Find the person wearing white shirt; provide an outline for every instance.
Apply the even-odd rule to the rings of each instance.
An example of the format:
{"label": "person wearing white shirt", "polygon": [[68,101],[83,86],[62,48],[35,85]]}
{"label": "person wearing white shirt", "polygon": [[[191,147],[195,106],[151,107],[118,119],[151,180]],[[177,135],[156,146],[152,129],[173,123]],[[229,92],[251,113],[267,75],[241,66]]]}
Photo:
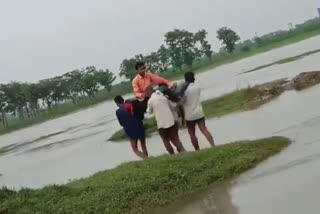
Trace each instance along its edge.
{"label": "person wearing white shirt", "polygon": [[176,123],[176,119],[174,111],[176,104],[170,101],[157,89],[154,93],[151,88],[149,93],[151,94],[149,101],[148,99],[148,104],[147,113],[155,115],[158,131],[169,154],[174,154],[174,150],[171,144],[175,146],[178,152],[184,152],[185,150],[180,140],[178,132],[178,127]]}
{"label": "person wearing white shirt", "polygon": [[186,122],[191,141],[196,151],[200,149],[197,136],[196,135],[196,126],[197,124],[201,132],[206,138],[212,147],[215,146],[213,138],[211,134],[208,130],[206,126],[204,113],[203,110],[200,99],[201,89],[195,82],[194,72],[188,72],[184,75],[186,83],[188,83],[188,86],[186,90],[182,99],[182,103],[184,108]]}

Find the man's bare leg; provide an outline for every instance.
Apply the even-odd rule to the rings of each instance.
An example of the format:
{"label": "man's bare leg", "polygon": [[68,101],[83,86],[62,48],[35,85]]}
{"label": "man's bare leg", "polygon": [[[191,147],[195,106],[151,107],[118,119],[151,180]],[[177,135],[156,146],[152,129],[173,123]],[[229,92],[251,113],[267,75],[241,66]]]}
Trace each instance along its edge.
{"label": "man's bare leg", "polygon": [[166,149],[170,155],[174,155],[174,150],[170,143],[170,142],[167,135],[169,134],[163,132],[159,132],[160,136],[161,137],[163,142]]}
{"label": "man's bare leg", "polygon": [[178,131],[178,127],[173,127],[175,128],[171,129],[169,135],[170,133],[170,140],[175,147],[176,147],[178,152],[181,153],[181,152],[185,152],[185,149],[179,137]]}
{"label": "man's bare leg", "polygon": [[131,146],[134,153],[138,156],[143,159],[147,157],[145,154],[140,151],[139,151],[138,147],[137,140],[130,140]]}
{"label": "man's bare leg", "polygon": [[200,121],[198,123],[199,128],[202,133],[206,138],[212,147],[216,146],[215,145],[214,140],[211,134],[208,130],[207,128],[204,120]]}
{"label": "man's bare leg", "polygon": [[148,156],[148,152],[146,146],[146,140],[144,139],[142,140],[140,140],[141,147],[142,151],[147,158]]}
{"label": "man's bare leg", "polygon": [[201,150],[200,149],[198,141],[196,134],[196,131],[195,126],[191,127],[192,126],[188,127],[188,132],[191,139],[192,144],[195,150],[197,151]]}

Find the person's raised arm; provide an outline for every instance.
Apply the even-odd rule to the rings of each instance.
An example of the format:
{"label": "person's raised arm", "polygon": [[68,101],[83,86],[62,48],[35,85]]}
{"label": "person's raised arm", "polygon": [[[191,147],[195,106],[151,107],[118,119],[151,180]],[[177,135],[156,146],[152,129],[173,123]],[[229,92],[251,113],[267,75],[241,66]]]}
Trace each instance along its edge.
{"label": "person's raised arm", "polygon": [[170,88],[172,85],[169,81],[165,79],[160,77],[153,74],[149,74],[151,73],[148,74],[152,83],[159,84],[163,84]]}

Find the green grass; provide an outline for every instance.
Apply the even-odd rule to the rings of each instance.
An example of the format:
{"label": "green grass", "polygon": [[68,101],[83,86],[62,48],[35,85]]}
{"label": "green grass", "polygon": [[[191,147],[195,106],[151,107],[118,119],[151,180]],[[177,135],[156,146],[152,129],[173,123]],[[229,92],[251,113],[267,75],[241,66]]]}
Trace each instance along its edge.
{"label": "green grass", "polygon": [[[254,102],[254,99],[259,95],[260,91],[253,88],[249,88],[247,89],[239,90],[222,96],[217,98],[210,99],[202,103],[203,108],[206,118],[210,118],[219,117],[231,113],[238,111],[242,111],[252,109],[264,103]],[[157,130],[156,122],[154,117],[145,120],[145,132],[149,135]],[[122,141],[126,139],[125,132],[121,129],[112,135],[109,140],[112,141]]]}
{"label": "green grass", "polygon": [[154,209],[173,203],[183,196],[189,195],[202,190],[212,184],[235,176],[255,166],[259,163],[272,155],[276,154],[290,144],[290,140],[282,137],[273,137],[252,141],[244,141],[195,152],[186,153],[182,155],[172,156],[162,156],[141,161],[126,163],[114,169],[98,173],[90,177],[72,182],[66,185],[58,186],[59,185],[45,187],[37,190],[23,189],[19,191],[13,191],[3,187],[0,191],[0,213],[21,214],[28,214],[32,213],[43,214],[69,213],[86,214],[90,213],[131,214],[153,213]]}
{"label": "green grass", "polygon": [[[288,37],[272,41],[267,41],[260,47],[254,45],[250,46],[250,51],[242,51],[238,49],[232,54],[222,52],[213,56],[211,60],[205,58],[197,62],[195,62],[192,68],[185,67],[181,72],[175,72],[171,71],[160,75],[171,80],[181,79],[186,71],[193,71],[197,73],[208,71],[225,64],[234,62],[251,56],[269,51],[273,49],[278,48],[298,42],[316,36],[320,34],[320,29],[310,29],[304,30],[302,29],[289,35]],[[79,110],[90,107],[106,100],[111,99],[116,95],[121,94],[123,95],[132,92],[131,82],[124,82],[114,86],[111,92],[104,90],[100,91],[94,99],[82,101],[76,104],[69,103],[60,105],[53,109],[47,111],[34,118],[22,121],[17,119],[9,121],[9,126],[7,128],[0,126],[0,135],[4,134],[23,128],[49,120],[54,119]]]}
{"label": "green grass", "polygon": [[260,66],[257,67],[244,72],[242,73],[248,73],[260,70],[264,68],[270,67],[274,65],[281,64],[283,64],[295,61],[301,59],[305,57],[313,54],[318,53],[320,52],[320,49],[316,49],[318,50],[311,51],[298,55],[291,57],[285,58],[272,63],[267,64]]}

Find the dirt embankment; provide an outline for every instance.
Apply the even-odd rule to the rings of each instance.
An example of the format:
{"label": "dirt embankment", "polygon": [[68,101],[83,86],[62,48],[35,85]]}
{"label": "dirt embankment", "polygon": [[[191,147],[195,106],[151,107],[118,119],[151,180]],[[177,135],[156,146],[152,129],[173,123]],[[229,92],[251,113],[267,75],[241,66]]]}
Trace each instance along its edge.
{"label": "dirt embankment", "polygon": [[253,87],[257,92],[255,98],[254,96],[253,102],[267,102],[271,99],[275,98],[275,97],[280,95],[283,92],[287,90],[302,90],[311,87],[320,83],[320,71],[313,71],[311,72],[305,72],[298,75],[291,80],[285,79],[281,79],[270,82],[263,84],[257,85]]}
{"label": "dirt embankment", "polygon": [[313,71],[311,72],[305,72],[298,75],[291,81],[292,83],[292,87],[296,90],[302,90],[311,87],[320,83],[320,71]]}

